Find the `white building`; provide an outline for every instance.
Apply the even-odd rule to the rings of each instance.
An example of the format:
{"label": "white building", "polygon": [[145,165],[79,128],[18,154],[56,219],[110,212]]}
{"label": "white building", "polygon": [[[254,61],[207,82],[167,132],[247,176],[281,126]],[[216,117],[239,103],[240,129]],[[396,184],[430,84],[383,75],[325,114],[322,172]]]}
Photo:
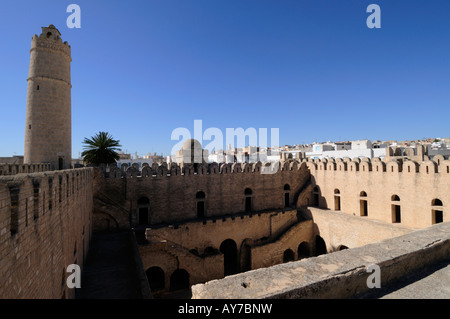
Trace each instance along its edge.
{"label": "white building", "polygon": [[372,143],[368,140],[360,140],[358,141],[352,141],[350,150],[347,146],[335,147],[331,145],[325,144],[313,144],[313,150],[310,152],[306,152],[306,156],[313,159],[334,158],[351,158],[351,159],[359,157],[360,158],[372,158],[376,157],[383,158],[386,156],[386,147],[382,148],[373,148]]}
{"label": "white building", "polygon": [[139,158],[135,159],[121,159],[117,161],[117,166],[120,168],[122,164],[127,164],[129,168],[130,166],[131,168],[132,164],[136,163],[139,165],[139,169],[143,168],[142,167],[142,164],[147,163],[150,167],[153,163],[153,160],[151,159]]}

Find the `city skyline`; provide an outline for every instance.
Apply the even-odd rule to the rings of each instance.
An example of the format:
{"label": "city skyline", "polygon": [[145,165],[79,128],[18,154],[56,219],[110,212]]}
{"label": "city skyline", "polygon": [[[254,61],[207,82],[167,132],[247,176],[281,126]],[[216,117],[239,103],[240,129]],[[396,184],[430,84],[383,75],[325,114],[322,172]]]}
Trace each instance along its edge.
{"label": "city skyline", "polygon": [[2,97],[1,133],[9,138],[3,145],[0,156],[23,155],[27,77],[31,36],[41,32],[41,27],[54,24],[72,47],[72,153],[75,158],[81,153],[83,137],[89,137],[100,131],[108,131],[121,142],[123,149],[133,154],[157,153],[167,155],[177,142],[171,140],[171,132],[178,127],[193,128],[194,119],[202,119],[205,127],[216,127],[225,132],[226,128],[279,128],[280,145],[308,144],[315,141],[374,140],[406,140],[448,136],[450,67],[449,50],[450,23],[445,14],[450,8],[448,2],[438,1],[431,6],[424,1],[411,1],[406,5],[399,2],[375,1],[381,8],[381,29],[368,29],[366,7],[374,1],[351,1],[336,3],[328,1],[284,1],[280,3],[265,1],[229,2],[225,3],[201,1],[154,1],[133,3],[76,1],[81,9],[81,29],[69,29],[66,24],[68,2],[44,1],[38,4],[28,1],[8,2],[0,20],[5,29],[14,25],[14,32],[6,32],[4,41],[7,45],[1,51],[0,93]]}

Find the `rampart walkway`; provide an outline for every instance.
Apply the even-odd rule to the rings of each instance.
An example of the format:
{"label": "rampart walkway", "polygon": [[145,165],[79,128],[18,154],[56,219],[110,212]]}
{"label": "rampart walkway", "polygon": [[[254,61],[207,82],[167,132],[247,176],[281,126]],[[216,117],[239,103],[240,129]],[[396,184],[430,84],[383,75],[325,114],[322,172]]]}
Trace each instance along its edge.
{"label": "rampart walkway", "polygon": [[141,293],[139,287],[139,282],[134,259],[131,238],[129,231],[127,231],[117,233],[93,234],[85,266],[82,273],[81,282],[81,288],[77,289],[76,298],[79,299],[134,299],[141,298]]}

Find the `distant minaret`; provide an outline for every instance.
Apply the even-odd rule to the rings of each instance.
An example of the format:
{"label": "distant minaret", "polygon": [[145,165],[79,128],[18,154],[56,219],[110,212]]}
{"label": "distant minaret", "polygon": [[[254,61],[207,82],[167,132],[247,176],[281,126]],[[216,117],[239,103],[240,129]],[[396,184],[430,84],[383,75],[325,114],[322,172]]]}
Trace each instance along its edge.
{"label": "distant minaret", "polygon": [[27,94],[26,123],[25,134],[24,163],[51,163],[54,169],[65,169],[70,168],[72,159],[71,150],[71,78],[70,74],[71,48],[67,42],[62,43],[61,34],[52,24],[47,27],[42,27],[42,32],[39,36],[35,35],[32,37]]}

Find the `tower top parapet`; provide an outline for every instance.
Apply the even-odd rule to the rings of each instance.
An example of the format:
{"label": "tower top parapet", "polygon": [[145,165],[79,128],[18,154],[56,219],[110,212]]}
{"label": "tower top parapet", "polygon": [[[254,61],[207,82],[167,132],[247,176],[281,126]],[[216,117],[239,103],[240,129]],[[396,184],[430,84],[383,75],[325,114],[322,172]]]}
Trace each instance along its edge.
{"label": "tower top parapet", "polygon": [[32,38],[32,43],[31,50],[38,48],[44,48],[52,50],[56,50],[61,51],[70,58],[71,54],[71,48],[67,41],[63,42],[61,38],[61,34],[57,28],[52,24],[51,24],[46,27],[41,27],[42,31],[39,36],[35,34]]}

